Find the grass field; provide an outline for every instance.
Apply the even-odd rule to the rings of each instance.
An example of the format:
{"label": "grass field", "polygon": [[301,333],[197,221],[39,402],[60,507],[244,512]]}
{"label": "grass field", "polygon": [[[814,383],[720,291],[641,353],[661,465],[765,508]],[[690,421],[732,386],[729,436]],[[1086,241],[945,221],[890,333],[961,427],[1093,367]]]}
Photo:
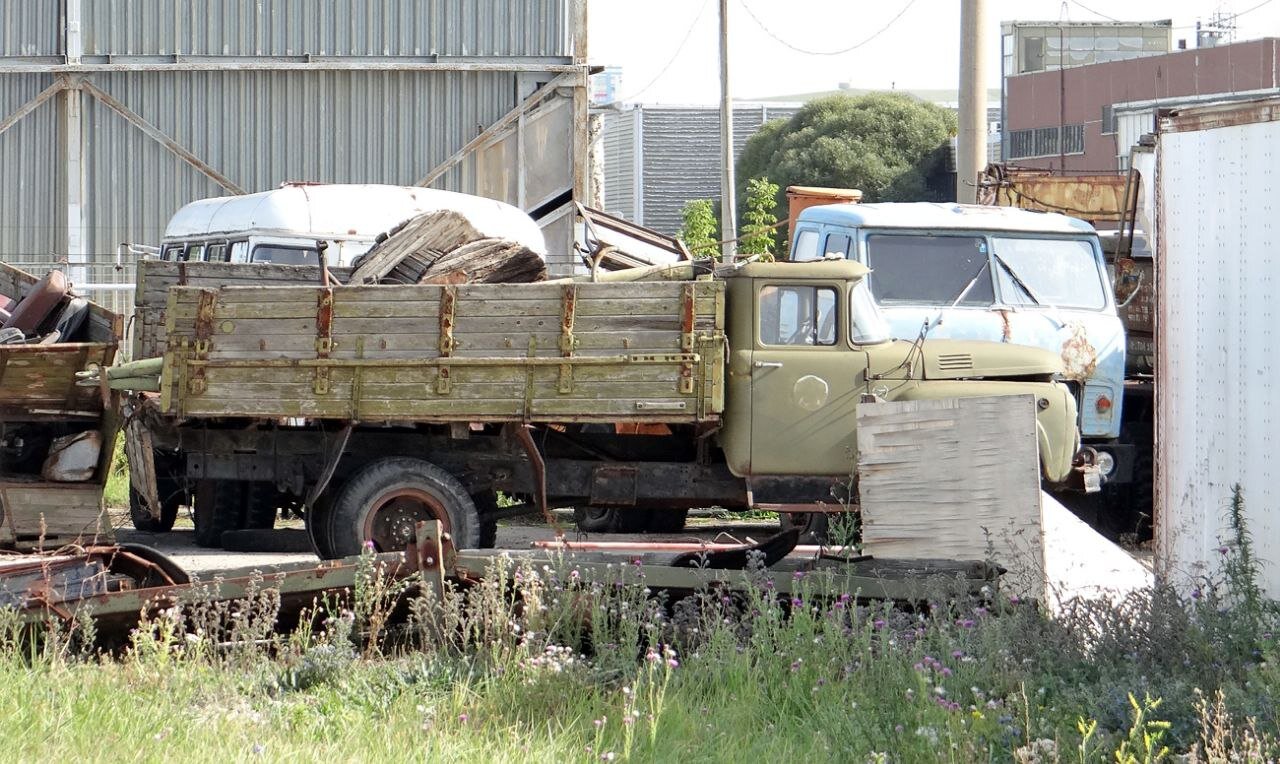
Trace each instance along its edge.
{"label": "grass field", "polygon": [[708,589],[676,603],[657,598],[627,569],[608,580],[588,581],[573,568],[509,563],[514,587],[501,587],[498,574],[465,591],[416,598],[408,624],[392,627],[387,616],[401,588],[368,571],[349,603],[320,604],[302,629],[283,635],[273,633],[276,603],[269,589],[234,608],[198,606],[159,613],[134,631],[127,645],[109,654],[93,649],[93,629],[85,624],[31,635],[20,630],[12,613],[0,623],[0,744],[10,761],[65,756],[113,761],[240,760],[610,761],[1083,761],[1157,761],[1190,751],[1194,761],[1273,760],[1280,755],[1280,676],[1276,610],[1252,589],[1248,540],[1244,534],[1224,551],[1224,579],[1184,600],[1167,591],[1146,592],[1121,604],[1083,602],[1052,621],[1028,604],[955,595],[942,582],[926,607],[913,612],[857,604],[856,591],[818,599],[802,579],[796,598],[783,601],[763,584],[733,595]]}

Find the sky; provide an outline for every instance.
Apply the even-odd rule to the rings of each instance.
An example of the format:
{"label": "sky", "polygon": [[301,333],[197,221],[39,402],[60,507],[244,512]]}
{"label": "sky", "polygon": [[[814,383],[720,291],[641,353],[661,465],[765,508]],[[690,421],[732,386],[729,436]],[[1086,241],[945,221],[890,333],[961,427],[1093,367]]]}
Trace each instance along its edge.
{"label": "sky", "polygon": [[[729,0],[731,87],[734,98],[743,99],[832,90],[845,81],[855,88],[955,88],[958,81],[960,0]],[[718,23],[719,0],[589,0],[589,60],[594,64],[623,67],[619,100],[644,103],[711,104],[719,100]],[[1174,47],[1182,37],[1194,48],[1196,20],[1207,21],[1213,13],[1238,14],[1235,41],[1280,35],[1280,0],[1085,0],[987,0],[987,71],[990,87],[999,87],[1000,22],[1007,20],[1042,21],[1152,20],[1172,18]],[[838,55],[815,55],[855,47]]]}

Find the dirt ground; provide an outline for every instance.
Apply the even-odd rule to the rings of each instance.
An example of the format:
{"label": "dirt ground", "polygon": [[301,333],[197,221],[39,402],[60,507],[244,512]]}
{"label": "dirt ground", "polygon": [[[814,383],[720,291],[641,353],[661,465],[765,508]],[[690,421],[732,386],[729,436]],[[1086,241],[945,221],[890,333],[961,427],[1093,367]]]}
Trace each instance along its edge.
{"label": "dirt ground", "polygon": [[[180,518],[174,530],[168,533],[148,533],[134,530],[126,515],[119,517],[114,516],[117,540],[122,543],[137,543],[152,547],[164,553],[189,572],[206,579],[224,570],[259,565],[264,566],[317,559],[314,554],[229,552],[224,550],[203,548],[195,545],[190,520],[184,517]],[[707,512],[692,513],[685,531],[674,534],[583,534],[574,529],[571,510],[557,510],[553,516],[567,539],[581,541],[736,541],[761,540],[775,533],[778,527],[776,520],[758,520],[727,517]],[[498,548],[528,549],[534,541],[555,539],[556,531],[539,518],[510,519],[499,524],[497,543]],[[292,521],[284,527],[303,532],[300,521]]]}

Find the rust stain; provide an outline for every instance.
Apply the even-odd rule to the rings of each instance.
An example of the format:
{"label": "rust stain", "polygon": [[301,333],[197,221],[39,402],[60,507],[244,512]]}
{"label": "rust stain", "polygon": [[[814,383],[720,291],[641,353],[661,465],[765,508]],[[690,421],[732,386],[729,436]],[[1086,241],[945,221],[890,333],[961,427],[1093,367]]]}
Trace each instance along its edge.
{"label": "rust stain", "polygon": [[1069,325],[1072,335],[1063,343],[1061,355],[1064,367],[1064,373],[1067,378],[1074,381],[1083,382],[1094,374],[1098,363],[1097,352],[1089,342],[1082,324],[1077,323]]}
{"label": "rust stain", "polygon": [[1008,310],[998,310],[1002,323],[1002,342],[1006,343],[1011,342],[1012,336],[1012,328],[1010,315]]}

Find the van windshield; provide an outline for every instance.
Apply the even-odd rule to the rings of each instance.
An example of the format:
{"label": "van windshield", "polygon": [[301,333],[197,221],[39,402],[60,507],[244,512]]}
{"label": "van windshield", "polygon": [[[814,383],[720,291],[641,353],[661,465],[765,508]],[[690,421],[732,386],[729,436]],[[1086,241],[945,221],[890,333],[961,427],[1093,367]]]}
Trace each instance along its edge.
{"label": "van windshield", "polygon": [[286,265],[319,265],[319,259],[317,249],[274,245],[259,245],[253,248],[252,262],[265,262]]}
{"label": "van windshield", "polygon": [[867,237],[867,265],[873,271],[870,277],[871,291],[881,305],[905,304],[950,306],[954,303],[964,306],[988,307],[995,301],[990,274],[983,269],[988,263],[987,243],[983,235],[872,234]]}
{"label": "van windshield", "polygon": [[1106,286],[1103,273],[1091,242],[1086,239],[1053,239],[998,236],[991,240],[997,262],[996,272],[1002,302],[1006,304],[1100,310],[1106,307]]}

